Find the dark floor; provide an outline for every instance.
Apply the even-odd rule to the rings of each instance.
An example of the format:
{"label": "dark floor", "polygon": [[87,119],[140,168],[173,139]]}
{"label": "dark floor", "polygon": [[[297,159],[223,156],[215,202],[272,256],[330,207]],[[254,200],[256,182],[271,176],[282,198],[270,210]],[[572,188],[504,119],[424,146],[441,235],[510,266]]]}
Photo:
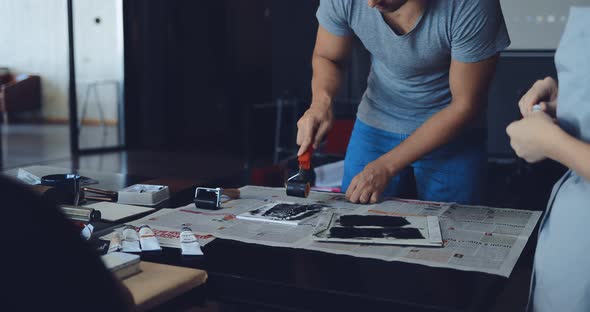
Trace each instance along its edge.
{"label": "dark floor", "polygon": [[[66,126],[44,126],[40,128],[22,125],[3,128],[2,143],[2,165],[3,171],[29,165],[45,165],[55,167],[83,169],[92,171],[122,173],[146,177],[186,178],[203,180],[228,181],[233,184],[248,184],[250,175],[245,173],[245,161],[239,156],[228,154],[210,154],[198,152],[140,151],[124,151],[72,157],[69,152],[69,137]],[[551,162],[546,162],[532,167],[521,162],[510,161],[501,163],[490,162],[488,193],[488,204],[492,206],[537,210],[543,210],[552,185],[565,169]],[[527,300],[534,245],[534,240],[527,248],[491,311],[523,311]],[[99,139],[103,134],[102,130],[96,128],[95,135]],[[215,306],[212,311],[226,311],[220,306]]]}
{"label": "dark floor", "polygon": [[[9,169],[27,165],[37,164],[49,161],[66,160],[70,158],[70,134],[69,125],[65,124],[36,124],[10,123],[8,124],[2,124],[0,129],[2,146],[1,145],[2,156],[2,168]],[[87,126],[85,125],[80,128],[80,138],[79,143],[81,149],[86,149],[106,147],[110,147],[119,145],[119,131],[117,126]]]}
{"label": "dark floor", "polygon": [[[124,173],[134,175],[150,177],[167,177],[213,179],[241,176],[244,164],[240,158],[229,154],[208,154],[197,152],[187,152],[183,153],[160,151],[127,151],[71,157],[68,125],[27,124],[9,124],[2,126],[1,166],[3,171],[33,165],[40,165],[105,172]],[[117,127],[83,126],[80,133],[80,148],[108,147],[118,145]]]}

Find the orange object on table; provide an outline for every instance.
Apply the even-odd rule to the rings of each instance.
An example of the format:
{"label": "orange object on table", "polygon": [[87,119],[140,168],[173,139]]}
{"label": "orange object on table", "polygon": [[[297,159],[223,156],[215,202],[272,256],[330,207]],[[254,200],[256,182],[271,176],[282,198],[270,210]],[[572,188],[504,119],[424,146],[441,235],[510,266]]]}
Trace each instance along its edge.
{"label": "orange object on table", "polygon": [[299,164],[299,168],[305,170],[309,170],[311,167],[311,160],[313,152],[313,148],[310,147],[307,151],[298,157]]}

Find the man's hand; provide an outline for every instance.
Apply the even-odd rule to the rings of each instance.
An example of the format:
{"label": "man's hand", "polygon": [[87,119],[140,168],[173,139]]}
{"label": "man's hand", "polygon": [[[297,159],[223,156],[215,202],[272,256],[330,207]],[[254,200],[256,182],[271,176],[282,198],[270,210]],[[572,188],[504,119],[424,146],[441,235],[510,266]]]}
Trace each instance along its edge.
{"label": "man's hand", "polygon": [[365,166],[364,170],[357,175],[351,182],[347,190],[346,195],[347,200],[353,203],[360,203],[364,204],[369,203],[376,203],[380,201],[382,194],[393,176],[388,171],[386,166],[382,162],[382,160],[378,159]]}
{"label": "man's hand", "polygon": [[297,124],[298,128],[297,137],[297,144],[301,147],[296,155],[300,156],[308,150],[311,145],[315,149],[317,149],[322,139],[332,127],[334,116],[330,105],[316,105],[312,104],[311,106],[300,119]]}
{"label": "man's hand", "polygon": [[533,105],[537,104],[541,104],[541,109],[552,117],[555,117],[555,113],[557,108],[557,104],[558,88],[557,83],[552,77],[547,77],[547,78],[537,81],[525,95],[521,99],[518,103],[522,116],[527,117],[533,113]]}
{"label": "man's hand", "polygon": [[518,156],[530,163],[538,162],[547,158],[551,142],[555,142],[554,137],[560,130],[551,117],[543,112],[533,112],[523,119],[509,125],[506,130],[511,139],[511,145]]}

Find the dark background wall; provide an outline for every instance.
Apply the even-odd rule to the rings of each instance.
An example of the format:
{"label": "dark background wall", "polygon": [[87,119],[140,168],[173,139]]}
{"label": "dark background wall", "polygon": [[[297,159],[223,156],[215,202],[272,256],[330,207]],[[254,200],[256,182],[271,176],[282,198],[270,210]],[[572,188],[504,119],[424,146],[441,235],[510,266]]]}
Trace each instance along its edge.
{"label": "dark background wall", "polygon": [[224,151],[243,154],[254,122],[251,118],[250,111],[255,104],[271,101],[271,32],[270,13],[267,9],[269,1],[251,1],[229,0],[203,1],[179,0],[175,1],[159,0],[143,1],[125,1],[126,91],[126,123],[128,147],[183,150]]}

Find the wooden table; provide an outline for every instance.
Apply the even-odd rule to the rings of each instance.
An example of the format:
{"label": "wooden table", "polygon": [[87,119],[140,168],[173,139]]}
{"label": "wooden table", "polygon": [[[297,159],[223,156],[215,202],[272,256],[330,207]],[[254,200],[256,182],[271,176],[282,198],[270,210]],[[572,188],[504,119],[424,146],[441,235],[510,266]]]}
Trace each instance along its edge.
{"label": "wooden table", "polygon": [[122,281],[125,286],[129,289],[132,295],[138,311],[145,311],[171,300],[205,283],[208,277],[207,272],[200,270],[141,261],[140,263],[141,273],[132,276]]}

